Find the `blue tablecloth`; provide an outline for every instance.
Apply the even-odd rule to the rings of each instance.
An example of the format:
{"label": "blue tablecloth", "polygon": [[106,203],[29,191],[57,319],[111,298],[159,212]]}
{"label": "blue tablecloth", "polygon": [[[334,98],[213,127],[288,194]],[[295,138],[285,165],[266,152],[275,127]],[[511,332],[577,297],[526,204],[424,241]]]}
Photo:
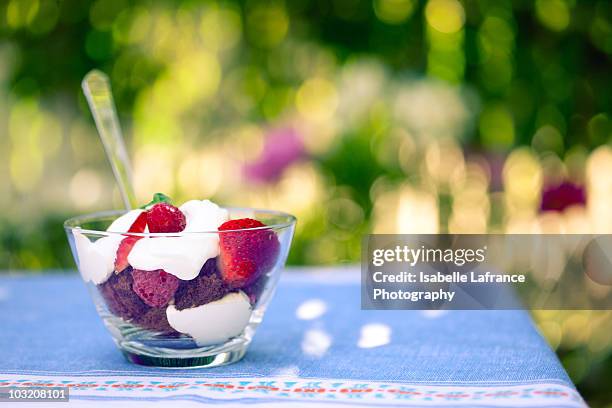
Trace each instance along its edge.
{"label": "blue tablecloth", "polygon": [[67,385],[71,387],[71,400],[82,403],[104,399],[139,401],[173,399],[188,404],[217,402],[254,404],[281,401],[298,404],[354,404],[377,405],[579,406],[583,403],[557,358],[535,328],[527,313],[520,311],[454,311],[440,312],[398,311],[362,311],[360,307],[359,276],[356,270],[301,270],[284,272],[276,294],[245,358],[239,363],[218,368],[169,370],[139,366],[128,363],[117,349],[96,313],[85,287],[77,274],[0,276],[0,386],[19,384]]}

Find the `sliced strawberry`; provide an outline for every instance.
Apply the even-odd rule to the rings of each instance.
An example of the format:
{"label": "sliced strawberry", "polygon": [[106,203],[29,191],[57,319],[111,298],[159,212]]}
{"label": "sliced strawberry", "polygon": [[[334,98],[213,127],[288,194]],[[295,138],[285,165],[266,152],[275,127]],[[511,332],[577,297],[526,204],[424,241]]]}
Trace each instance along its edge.
{"label": "sliced strawberry", "polygon": [[[132,248],[141,237],[135,236],[128,236],[122,240],[118,248],[115,261],[115,272],[120,273],[129,266],[127,258]],[[133,233],[141,233],[145,231],[147,224],[147,214],[144,210],[136,219],[129,228],[128,232]]]}
{"label": "sliced strawberry", "polygon": [[147,212],[143,211],[136,219],[132,224],[128,231],[128,232],[135,233],[142,233],[145,231],[147,224]]}
{"label": "sliced strawberry", "polygon": [[122,240],[118,248],[117,253],[115,260],[115,272],[119,273],[126,269],[129,265],[128,260],[128,256],[131,250],[135,244],[141,237],[133,236],[128,236]]}
{"label": "sliced strawberry", "polygon": [[233,288],[242,288],[254,282],[261,276],[269,271],[275,264],[279,251],[280,244],[274,231],[268,229],[254,230],[249,230],[250,228],[265,227],[263,223],[254,219],[244,218],[245,219],[231,220],[226,222],[219,227],[220,234],[220,259],[219,264],[221,275],[228,285]]}

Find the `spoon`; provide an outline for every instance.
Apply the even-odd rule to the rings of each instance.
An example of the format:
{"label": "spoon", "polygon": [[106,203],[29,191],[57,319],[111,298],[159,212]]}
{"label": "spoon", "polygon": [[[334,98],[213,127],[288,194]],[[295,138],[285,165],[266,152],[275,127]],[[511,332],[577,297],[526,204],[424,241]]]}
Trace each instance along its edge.
{"label": "spoon", "polygon": [[138,207],[137,204],[132,181],[132,168],[122,135],[118,119],[108,76],[99,70],[91,70],[84,78],[81,85],[91,111],[93,115],[98,132],[104,146],[107,157],[110,163],[119,188],[122,199],[127,210]]}

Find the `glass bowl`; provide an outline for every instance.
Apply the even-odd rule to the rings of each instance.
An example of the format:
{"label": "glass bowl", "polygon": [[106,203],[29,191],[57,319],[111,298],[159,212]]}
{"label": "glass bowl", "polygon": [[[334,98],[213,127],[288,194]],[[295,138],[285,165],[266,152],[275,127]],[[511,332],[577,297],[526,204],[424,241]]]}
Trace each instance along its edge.
{"label": "glass bowl", "polygon": [[[254,218],[267,226],[235,230],[169,233],[123,233],[105,231],[113,221],[127,212],[120,211],[102,212],[72,218],[63,223],[76,264],[92,296],[98,312],[117,345],[129,361],[139,364],[163,367],[194,367],[217,366],[238,361],[244,356],[273,294],[288,254],[296,221],[294,216],[280,212],[254,209],[227,208],[229,219]],[[117,251],[130,240],[128,254],[121,267]],[[164,269],[175,270],[172,274],[160,269],[151,269],[160,264],[168,266]],[[242,270],[251,271],[246,277],[240,275]]]}

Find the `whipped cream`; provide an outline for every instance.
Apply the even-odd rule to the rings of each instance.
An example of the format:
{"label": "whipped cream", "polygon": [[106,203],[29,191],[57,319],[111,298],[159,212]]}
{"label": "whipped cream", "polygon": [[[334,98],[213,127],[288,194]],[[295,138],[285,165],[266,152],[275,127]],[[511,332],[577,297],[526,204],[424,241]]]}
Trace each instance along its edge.
{"label": "whipped cream", "polygon": [[194,232],[217,231],[219,226],[229,219],[229,215],[227,210],[221,208],[216,204],[208,200],[189,200],[179,207],[179,208],[186,218],[186,225],[183,232]]}
{"label": "whipped cream", "polygon": [[172,304],[167,307],[166,313],[169,324],[177,331],[191,336],[199,346],[204,346],[222,343],[240,334],[248,324],[251,313],[251,306],[248,297],[243,291],[226,294],[222,299],[199,306],[178,311]]}
{"label": "whipped cream", "polygon": [[[112,235],[102,237],[93,242],[80,231],[77,229],[73,231],[78,259],[79,270],[85,282],[91,281],[96,284],[104,283],[113,273],[116,254],[121,241],[124,237],[120,235]],[[119,233],[127,232],[135,220],[144,210],[136,209],[130,211],[114,220],[107,229],[108,232]]]}
{"label": "whipped cream", "polygon": [[100,238],[92,243],[91,240],[76,228],[73,232],[78,260],[79,270],[85,282],[91,281],[96,284],[104,283],[113,273],[116,253],[123,236],[107,236]]}
{"label": "whipped cream", "polygon": [[143,270],[154,270],[161,269],[183,280],[191,280],[198,276],[201,268],[208,259],[216,257],[219,252],[218,237],[217,233],[203,234],[196,234],[197,232],[210,231],[216,231],[221,224],[228,220],[228,212],[217,205],[208,200],[192,200],[185,203],[179,208],[186,217],[186,226],[183,232],[188,234],[175,237],[165,237],[145,238],[138,240],[128,255],[128,262],[133,268]]}
{"label": "whipped cream", "polygon": [[198,276],[201,268],[208,259],[216,257],[218,253],[218,238],[211,234],[210,236],[190,237],[191,236],[172,237],[145,238],[138,240],[128,255],[128,263],[135,269],[149,271],[161,269],[183,280],[191,280]]}

